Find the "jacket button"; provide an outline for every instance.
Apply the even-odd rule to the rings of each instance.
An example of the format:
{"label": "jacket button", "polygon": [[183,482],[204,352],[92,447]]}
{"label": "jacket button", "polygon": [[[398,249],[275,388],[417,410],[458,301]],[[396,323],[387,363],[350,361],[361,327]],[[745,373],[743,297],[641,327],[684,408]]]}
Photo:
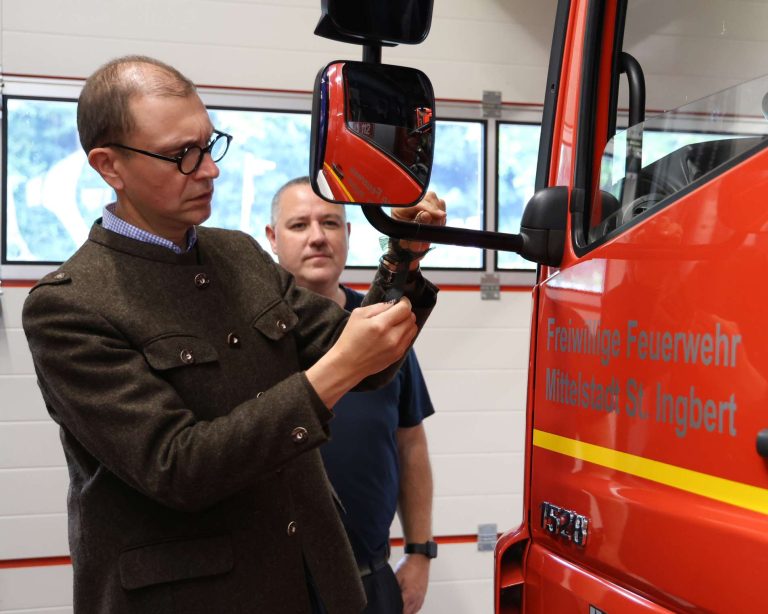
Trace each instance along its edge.
{"label": "jacket button", "polygon": [[239,337],[234,333],[230,333],[227,338],[227,342],[230,347],[235,348],[239,348],[241,347],[241,343]]}
{"label": "jacket button", "polygon": [[302,427],[297,427],[292,430],[291,435],[292,440],[296,443],[302,443],[307,440],[308,432],[306,428]]}
{"label": "jacket button", "polygon": [[180,353],[180,357],[181,361],[185,364],[191,364],[195,362],[195,358],[191,351],[187,349],[183,349]]}
{"label": "jacket button", "polygon": [[208,275],[204,273],[199,273],[195,275],[194,280],[195,285],[200,289],[205,289],[210,283],[210,279]]}
{"label": "jacket button", "polygon": [[288,328],[287,327],[286,323],[282,320],[277,320],[276,325],[279,330],[284,331]]}
{"label": "jacket button", "polygon": [[291,521],[288,525],[286,531],[288,536],[292,536],[296,534],[297,530],[297,524],[295,521]]}

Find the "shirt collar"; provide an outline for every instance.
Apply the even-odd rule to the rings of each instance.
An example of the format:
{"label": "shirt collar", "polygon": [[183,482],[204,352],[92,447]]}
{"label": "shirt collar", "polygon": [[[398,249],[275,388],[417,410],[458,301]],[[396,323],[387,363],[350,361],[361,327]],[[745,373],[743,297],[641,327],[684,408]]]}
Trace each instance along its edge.
{"label": "shirt collar", "polygon": [[113,211],[117,203],[111,203],[104,208],[102,219],[102,227],[106,229],[126,237],[137,240],[141,242],[153,244],[168,248],[178,254],[189,252],[195,244],[197,239],[196,227],[192,226],[187,233],[187,248],[183,250],[171,241],[162,237],[139,228],[118,217]]}

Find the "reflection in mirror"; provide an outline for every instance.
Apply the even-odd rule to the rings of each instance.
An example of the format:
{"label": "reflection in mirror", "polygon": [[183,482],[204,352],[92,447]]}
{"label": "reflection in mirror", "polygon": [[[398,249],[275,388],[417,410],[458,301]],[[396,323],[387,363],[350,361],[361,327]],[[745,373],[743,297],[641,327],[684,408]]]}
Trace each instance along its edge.
{"label": "reflection in mirror", "polygon": [[310,172],[315,193],[332,202],[394,206],[408,206],[420,200],[426,190],[431,172],[434,144],[434,97],[431,84],[422,71],[404,67],[356,62],[333,62],[318,74],[313,102]]}

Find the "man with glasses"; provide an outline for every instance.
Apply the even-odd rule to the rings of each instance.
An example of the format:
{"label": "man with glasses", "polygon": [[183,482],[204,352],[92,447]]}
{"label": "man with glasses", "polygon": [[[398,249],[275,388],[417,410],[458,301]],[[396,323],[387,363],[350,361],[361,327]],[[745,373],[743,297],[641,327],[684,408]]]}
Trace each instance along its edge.
{"label": "man with glasses", "polygon": [[[435,302],[436,290],[412,264],[403,300],[381,304],[398,267],[408,260],[400,250],[384,259],[363,307],[350,316],[330,301],[297,287],[249,235],[198,226],[209,217],[218,161],[226,153],[231,137],[215,130],[192,82],[171,67],[151,58],[132,56],[106,63],[87,80],[78,102],[78,130],[90,163],[117,194],[76,254],[32,289],[23,309],[23,322],[47,410],[58,424],[69,470],[69,536],[74,575],[75,613],[245,613],[360,612],[364,603],[363,592],[317,447],[329,438],[330,409],[351,387],[378,387],[391,378]],[[424,223],[443,223],[445,212],[428,202],[399,214]]]}

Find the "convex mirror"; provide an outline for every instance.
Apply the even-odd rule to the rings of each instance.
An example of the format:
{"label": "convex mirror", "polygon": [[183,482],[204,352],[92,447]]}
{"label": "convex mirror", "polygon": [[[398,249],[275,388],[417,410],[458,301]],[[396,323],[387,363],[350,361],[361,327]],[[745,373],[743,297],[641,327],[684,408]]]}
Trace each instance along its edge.
{"label": "convex mirror", "polygon": [[321,18],[315,30],[316,35],[345,42],[359,44],[377,42],[387,45],[404,44],[417,44],[423,42],[430,29],[433,6],[433,0],[386,0],[382,1],[362,0],[321,0]]}
{"label": "convex mirror", "polygon": [[319,72],[315,85],[312,116],[310,163],[310,176],[314,191],[324,199],[335,203],[395,206],[409,206],[419,201],[426,191],[431,173],[434,147],[434,95],[431,83],[424,73],[415,69],[397,66],[348,61],[334,61]]}

